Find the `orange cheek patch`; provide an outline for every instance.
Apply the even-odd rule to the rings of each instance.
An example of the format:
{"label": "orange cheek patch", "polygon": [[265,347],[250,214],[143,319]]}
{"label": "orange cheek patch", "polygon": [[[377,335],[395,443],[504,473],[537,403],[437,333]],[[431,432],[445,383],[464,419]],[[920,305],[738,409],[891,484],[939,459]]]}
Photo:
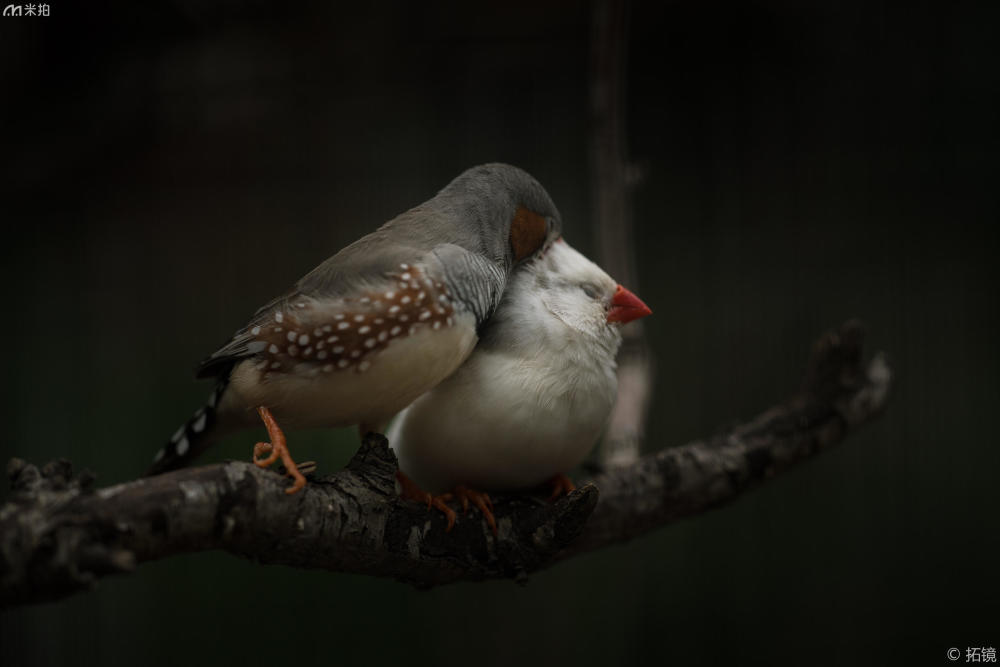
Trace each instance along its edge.
{"label": "orange cheek patch", "polygon": [[522,206],[517,209],[511,223],[510,234],[510,241],[515,261],[519,261],[530,255],[539,249],[545,241],[547,230],[547,224],[545,218]]}

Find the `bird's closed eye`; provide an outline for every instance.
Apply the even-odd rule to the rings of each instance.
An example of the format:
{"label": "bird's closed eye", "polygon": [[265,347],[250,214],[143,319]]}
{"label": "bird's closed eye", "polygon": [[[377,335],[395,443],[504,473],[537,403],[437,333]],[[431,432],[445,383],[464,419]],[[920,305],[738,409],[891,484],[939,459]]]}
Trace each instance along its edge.
{"label": "bird's closed eye", "polygon": [[585,294],[590,298],[595,300],[599,298],[601,294],[599,289],[595,286],[591,284],[583,284],[579,286]]}

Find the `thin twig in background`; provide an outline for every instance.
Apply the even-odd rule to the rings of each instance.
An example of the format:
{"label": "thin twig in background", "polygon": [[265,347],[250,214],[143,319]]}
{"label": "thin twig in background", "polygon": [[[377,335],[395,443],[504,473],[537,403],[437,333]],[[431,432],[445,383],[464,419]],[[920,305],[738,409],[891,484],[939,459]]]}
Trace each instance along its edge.
{"label": "thin twig in background", "polygon": [[[639,292],[631,208],[631,191],[638,183],[640,170],[629,162],[627,148],[625,67],[627,55],[628,3],[624,0],[595,0],[592,12],[591,99],[591,155],[594,225],[597,262],[629,289]],[[605,436],[598,450],[598,459],[603,466],[625,465],[638,459],[643,438],[653,380],[651,351],[646,343],[643,324],[637,322],[623,330],[623,343],[619,354],[618,395]]]}

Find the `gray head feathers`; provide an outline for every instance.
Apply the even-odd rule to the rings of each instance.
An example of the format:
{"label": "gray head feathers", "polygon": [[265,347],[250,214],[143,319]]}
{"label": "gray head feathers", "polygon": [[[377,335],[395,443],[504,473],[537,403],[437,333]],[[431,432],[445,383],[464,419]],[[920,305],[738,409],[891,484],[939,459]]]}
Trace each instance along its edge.
{"label": "gray head feathers", "polygon": [[549,195],[533,177],[517,167],[499,163],[491,163],[466,170],[431,199],[401,214],[339,252],[312,271],[296,285],[302,293],[343,293],[352,289],[355,283],[374,273],[378,275],[402,262],[415,263],[421,254],[443,244],[456,245],[488,261],[507,274],[515,262],[510,240],[512,222],[521,206],[543,218],[546,227],[544,240],[549,243],[561,234],[561,218]]}

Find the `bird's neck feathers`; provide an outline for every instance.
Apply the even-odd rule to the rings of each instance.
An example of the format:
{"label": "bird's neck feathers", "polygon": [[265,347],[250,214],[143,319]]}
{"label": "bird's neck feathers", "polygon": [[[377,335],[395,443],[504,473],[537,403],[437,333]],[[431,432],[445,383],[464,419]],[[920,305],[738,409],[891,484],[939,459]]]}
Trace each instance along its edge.
{"label": "bird's neck feathers", "polygon": [[604,372],[615,369],[615,356],[621,343],[621,337],[618,326],[607,322],[607,303],[617,285],[606,273],[564,242],[558,242],[541,257],[515,271],[511,278],[502,300],[484,332],[481,346],[508,351],[523,358],[551,359],[555,355],[566,357],[565,363],[581,368],[590,367]]}

